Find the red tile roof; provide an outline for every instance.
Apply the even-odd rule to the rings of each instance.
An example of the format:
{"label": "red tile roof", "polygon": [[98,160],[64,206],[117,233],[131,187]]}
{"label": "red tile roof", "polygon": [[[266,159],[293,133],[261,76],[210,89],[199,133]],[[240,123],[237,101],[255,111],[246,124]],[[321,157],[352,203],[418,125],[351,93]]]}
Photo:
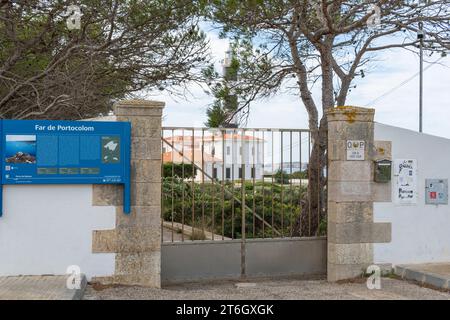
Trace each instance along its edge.
{"label": "red tile roof", "polygon": [[[240,140],[251,141],[264,141],[264,139],[259,138],[255,136],[255,137],[249,135],[245,135],[243,136],[239,134],[225,134],[223,138],[221,134],[219,135],[214,136],[214,141],[222,141],[222,139],[224,139],[228,141],[231,140],[242,141]],[[165,137],[163,138],[169,142],[178,142],[187,141],[192,142],[192,135],[187,135],[183,136],[177,136]],[[203,141],[207,142],[208,141],[213,141],[213,136],[204,136]],[[202,141],[202,136],[194,136],[194,142],[200,142]]]}
{"label": "red tile roof", "polygon": [[[184,158],[184,163],[188,163],[192,162],[192,158],[196,164],[202,163],[202,152],[199,150],[194,150],[194,151],[193,155],[191,150],[189,150],[184,152],[184,156],[183,158],[180,152],[175,151],[171,151],[163,153],[162,157],[163,159],[163,163],[168,163],[172,162],[177,163],[182,163]],[[203,160],[206,162],[216,162],[221,163],[222,159],[217,158],[207,153],[203,153]]]}

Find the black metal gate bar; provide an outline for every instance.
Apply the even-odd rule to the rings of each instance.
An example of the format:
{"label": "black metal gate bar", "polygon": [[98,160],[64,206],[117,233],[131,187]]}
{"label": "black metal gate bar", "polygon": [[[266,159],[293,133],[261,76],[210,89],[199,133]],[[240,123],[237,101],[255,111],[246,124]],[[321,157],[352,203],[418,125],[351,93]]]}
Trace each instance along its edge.
{"label": "black metal gate bar", "polygon": [[[323,216],[321,206],[312,214],[310,204],[305,208],[308,183],[304,180],[310,158],[311,148],[311,136],[309,130],[295,129],[202,128],[190,127],[163,127],[161,136],[163,153],[162,162],[163,181],[162,192],[162,230],[167,236],[170,231],[170,237],[162,238],[164,242],[183,242],[190,237],[191,241],[241,239],[243,250],[247,239],[306,236],[318,231],[312,229],[312,216],[317,214],[317,228]],[[304,220],[308,224],[306,233],[301,233]],[[307,133],[307,141],[303,141],[303,133]],[[323,198],[319,189],[319,199]],[[298,152],[294,151],[298,143]]]}

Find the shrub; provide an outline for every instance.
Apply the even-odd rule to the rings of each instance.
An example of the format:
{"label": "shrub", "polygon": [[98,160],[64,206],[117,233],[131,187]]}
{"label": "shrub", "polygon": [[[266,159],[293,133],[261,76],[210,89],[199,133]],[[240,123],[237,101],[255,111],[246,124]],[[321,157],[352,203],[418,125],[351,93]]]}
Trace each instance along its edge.
{"label": "shrub", "polygon": [[291,179],[308,179],[308,172],[306,171],[298,171],[296,172],[295,172],[290,175]]}
{"label": "shrub", "polygon": [[206,237],[205,233],[201,230],[194,229],[190,237],[190,240],[206,240]]}
{"label": "shrub", "polygon": [[[225,237],[239,238],[241,233],[241,224],[242,220],[241,211],[242,186],[235,185],[233,190],[232,183],[226,183],[222,201],[222,184],[209,184],[193,183],[176,178],[163,178],[163,199],[164,219],[169,222],[173,218],[175,222],[183,222],[187,225],[199,227],[204,223],[205,230],[211,231],[219,235],[223,233]],[[264,219],[269,223],[273,221],[276,229],[286,235],[290,234],[291,227],[299,217],[302,208],[300,202],[307,190],[305,186],[294,185],[290,187],[261,182],[254,185],[249,182],[245,182],[246,212],[246,232],[248,238],[262,237],[263,231],[263,224],[259,219],[255,219],[255,224],[253,229],[253,217],[252,210],[254,206],[257,214],[264,215]],[[273,235],[270,226],[264,226],[264,233],[265,237]],[[194,238],[199,240],[204,236],[195,233]],[[234,189],[234,197],[230,194]],[[224,219],[222,228],[222,213]],[[280,196],[283,191],[283,197]],[[182,200],[184,196],[184,204]]]}
{"label": "shrub", "polygon": [[164,163],[163,168],[163,177],[172,177],[172,172],[174,177],[181,178],[183,177],[183,166],[184,168],[184,178],[187,179],[191,179],[191,178],[196,176],[197,172],[197,168],[192,164],[188,163],[174,163],[168,162],[170,163]]}
{"label": "shrub", "polygon": [[280,169],[275,173],[274,177],[276,182],[276,183],[281,184],[285,184],[289,183],[289,174],[288,174]]}

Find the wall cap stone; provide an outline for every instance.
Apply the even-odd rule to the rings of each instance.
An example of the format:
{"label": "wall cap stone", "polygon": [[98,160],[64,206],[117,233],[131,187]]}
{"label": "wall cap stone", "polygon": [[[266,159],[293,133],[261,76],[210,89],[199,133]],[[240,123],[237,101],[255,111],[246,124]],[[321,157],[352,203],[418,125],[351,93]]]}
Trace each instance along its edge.
{"label": "wall cap stone", "polygon": [[337,106],[337,107],[326,109],[327,121],[346,121],[352,123],[357,121],[368,122],[373,122],[375,113],[375,109],[369,108],[364,108],[353,106]]}
{"label": "wall cap stone", "polygon": [[162,108],[165,106],[165,102],[159,101],[150,100],[136,99],[132,99],[130,100],[122,100],[115,103],[114,106],[132,106],[147,107],[151,107]]}
{"label": "wall cap stone", "polygon": [[127,100],[119,101],[115,103],[113,108],[114,110],[114,114],[119,117],[124,116],[153,116],[160,117],[163,109],[165,105],[165,102],[157,101],[145,100],[141,100],[135,99],[137,100]]}

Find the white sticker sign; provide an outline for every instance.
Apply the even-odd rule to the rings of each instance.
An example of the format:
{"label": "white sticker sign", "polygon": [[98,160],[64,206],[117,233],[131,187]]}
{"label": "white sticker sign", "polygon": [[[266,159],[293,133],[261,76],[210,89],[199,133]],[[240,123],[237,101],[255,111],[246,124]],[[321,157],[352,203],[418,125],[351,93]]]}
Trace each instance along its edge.
{"label": "white sticker sign", "polygon": [[348,140],[347,143],[347,160],[350,161],[361,161],[365,160],[365,145],[366,145],[365,141],[357,140]]}
{"label": "white sticker sign", "polygon": [[394,195],[394,202],[401,205],[412,205],[417,204],[417,160],[411,159],[395,159],[394,162],[394,186],[393,191]]}

